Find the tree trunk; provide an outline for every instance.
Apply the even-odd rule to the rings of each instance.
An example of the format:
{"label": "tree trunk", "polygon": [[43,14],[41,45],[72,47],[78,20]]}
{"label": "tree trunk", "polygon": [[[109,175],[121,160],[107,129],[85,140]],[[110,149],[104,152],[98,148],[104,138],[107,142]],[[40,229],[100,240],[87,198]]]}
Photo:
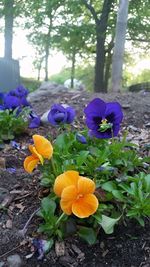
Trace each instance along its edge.
{"label": "tree trunk", "polygon": [[105,37],[101,32],[101,25],[97,25],[96,33],[97,35],[96,51],[96,55],[95,72],[94,89],[95,92],[105,92],[104,83],[104,74],[105,56],[105,45],[104,47],[105,41]]}
{"label": "tree trunk", "polygon": [[123,61],[124,49],[126,32],[128,13],[128,8],[129,0],[120,0],[119,8],[117,18],[116,30],[115,41],[114,51],[113,55],[112,66],[112,91],[117,92],[118,92],[121,90],[122,84],[122,75]]}
{"label": "tree trunk", "polygon": [[71,74],[71,88],[73,89],[74,88],[74,84],[75,72],[75,62],[76,58],[75,60],[76,54],[75,48],[73,51],[72,58]]}
{"label": "tree trunk", "polygon": [[108,22],[109,14],[111,10],[112,5],[114,1],[115,0],[104,0],[104,2],[101,15],[100,20],[96,20],[96,33],[97,37],[96,52],[96,59],[95,70],[95,74],[94,91],[97,92],[107,92],[107,91],[104,87],[104,75],[105,57],[105,43],[106,33]]}
{"label": "tree trunk", "polygon": [[46,36],[45,52],[45,81],[48,81],[48,64],[49,54],[50,44],[50,40],[52,28],[52,21],[53,23],[52,18],[52,17],[50,14],[49,21],[49,25],[48,32]]}
{"label": "tree trunk", "polygon": [[105,61],[105,66],[104,81],[104,87],[107,93],[108,89],[108,84],[110,76],[110,70],[112,59],[112,53],[110,52],[108,52],[107,57]]}
{"label": "tree trunk", "polygon": [[107,91],[108,91],[108,87],[109,79],[111,75],[111,71],[112,55],[112,51],[114,44],[114,39],[112,36],[112,39],[110,43],[108,44],[108,48],[106,52],[107,53],[107,57],[105,54],[105,64],[104,79],[104,87],[106,90]]}
{"label": "tree trunk", "polygon": [[38,75],[37,80],[40,81],[41,69],[41,63],[38,68]]}
{"label": "tree trunk", "polygon": [[49,51],[49,47],[50,46],[46,45],[45,54],[45,81],[48,81],[48,65]]}
{"label": "tree trunk", "polygon": [[12,50],[13,34],[13,24],[14,8],[14,0],[5,0],[4,2],[4,6],[5,22],[5,30],[4,34],[5,38],[5,44],[4,57],[7,59],[12,59]]}

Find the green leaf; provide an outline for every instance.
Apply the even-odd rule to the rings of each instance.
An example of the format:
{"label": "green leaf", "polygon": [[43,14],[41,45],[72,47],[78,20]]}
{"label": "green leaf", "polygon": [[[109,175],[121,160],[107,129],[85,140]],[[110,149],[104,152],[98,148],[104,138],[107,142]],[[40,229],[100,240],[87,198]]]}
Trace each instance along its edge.
{"label": "green leaf", "polygon": [[86,227],[82,226],[80,226],[80,228],[78,232],[79,236],[83,239],[90,245],[96,244],[95,243],[97,239],[97,236],[95,231],[91,228]]}
{"label": "green leaf", "polygon": [[112,192],[113,196],[121,201],[124,201],[125,200],[123,194],[118,190],[113,190]]}
{"label": "green leaf", "polygon": [[50,179],[46,178],[43,178],[40,183],[41,185],[46,187],[50,186],[51,182],[50,184]]}
{"label": "green leaf", "polygon": [[119,221],[121,217],[120,215],[119,217],[115,219],[116,218],[107,217],[109,216],[102,215],[101,219],[102,220],[98,222],[102,227],[106,234],[111,234],[113,233],[115,224],[117,224],[118,220]]}
{"label": "green leaf", "polygon": [[56,207],[56,203],[52,200],[48,198],[50,197],[47,197],[43,198],[41,202],[42,208],[45,212],[45,213],[50,215],[54,215],[54,214]]}
{"label": "green leaf", "polygon": [[146,175],[144,178],[145,184],[145,188],[146,192],[150,192],[150,174]]}
{"label": "green leaf", "polygon": [[103,187],[101,188],[109,192],[113,192],[112,191],[117,189],[115,182],[111,181],[109,181],[107,182],[103,184],[102,185],[101,187]]}

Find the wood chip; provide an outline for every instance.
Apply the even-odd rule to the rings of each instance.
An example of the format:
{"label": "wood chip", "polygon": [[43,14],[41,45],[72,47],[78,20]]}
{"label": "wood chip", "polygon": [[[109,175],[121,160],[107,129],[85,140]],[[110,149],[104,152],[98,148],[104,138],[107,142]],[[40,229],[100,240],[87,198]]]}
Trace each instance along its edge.
{"label": "wood chip", "polygon": [[8,219],[6,223],[6,228],[11,229],[12,229],[12,220]]}
{"label": "wood chip", "polygon": [[57,257],[60,257],[65,255],[65,245],[63,241],[61,242],[56,241],[55,244],[55,250]]}

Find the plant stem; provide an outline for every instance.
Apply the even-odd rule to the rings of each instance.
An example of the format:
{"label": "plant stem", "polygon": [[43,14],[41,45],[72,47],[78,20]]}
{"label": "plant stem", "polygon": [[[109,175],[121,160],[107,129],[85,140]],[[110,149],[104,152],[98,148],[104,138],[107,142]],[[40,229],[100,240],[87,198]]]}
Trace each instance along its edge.
{"label": "plant stem", "polygon": [[56,225],[58,225],[65,215],[65,213],[62,213],[56,222]]}
{"label": "plant stem", "polygon": [[57,178],[57,173],[54,162],[53,158],[50,159],[52,160],[50,160],[53,171],[54,174]]}

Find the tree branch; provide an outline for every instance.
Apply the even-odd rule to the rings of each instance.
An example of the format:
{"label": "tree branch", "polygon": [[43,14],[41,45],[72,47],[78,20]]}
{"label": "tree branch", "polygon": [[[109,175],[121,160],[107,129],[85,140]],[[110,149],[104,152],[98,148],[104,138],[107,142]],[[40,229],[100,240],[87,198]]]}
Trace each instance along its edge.
{"label": "tree branch", "polygon": [[139,38],[126,38],[127,41],[132,41],[145,42],[150,43],[150,40],[143,39]]}
{"label": "tree branch", "polygon": [[94,19],[96,22],[97,24],[99,20],[96,12],[93,6],[86,1],[88,0],[82,0],[83,3],[86,7],[91,13],[92,14]]}

